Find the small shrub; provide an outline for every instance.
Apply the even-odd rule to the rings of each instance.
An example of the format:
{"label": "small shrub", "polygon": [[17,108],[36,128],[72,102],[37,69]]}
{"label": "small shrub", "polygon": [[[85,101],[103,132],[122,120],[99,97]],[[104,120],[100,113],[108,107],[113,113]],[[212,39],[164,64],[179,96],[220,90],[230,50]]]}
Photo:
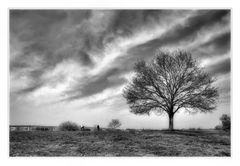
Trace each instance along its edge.
{"label": "small shrub", "polygon": [[115,129],[120,127],[121,126],[121,122],[117,119],[111,119],[113,120],[109,123],[108,127],[112,129]]}
{"label": "small shrub", "polygon": [[73,122],[67,121],[68,122],[64,122],[59,125],[59,130],[62,131],[78,131],[79,130],[79,126],[77,124]]}
{"label": "small shrub", "polygon": [[215,130],[222,130],[222,126],[221,125],[217,125],[216,127],[215,125]]}

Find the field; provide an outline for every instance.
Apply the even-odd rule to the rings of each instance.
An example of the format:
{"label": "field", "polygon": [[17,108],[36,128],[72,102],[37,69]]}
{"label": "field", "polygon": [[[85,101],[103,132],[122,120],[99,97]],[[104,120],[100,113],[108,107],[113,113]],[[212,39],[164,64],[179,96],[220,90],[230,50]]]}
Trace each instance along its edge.
{"label": "field", "polygon": [[18,131],[10,132],[10,156],[230,156],[230,135],[228,132],[212,130],[178,130],[170,132],[171,131],[157,130],[106,130],[108,131],[82,132],[84,131],[72,132],[65,132],[57,131],[53,132],[43,131],[22,132]]}

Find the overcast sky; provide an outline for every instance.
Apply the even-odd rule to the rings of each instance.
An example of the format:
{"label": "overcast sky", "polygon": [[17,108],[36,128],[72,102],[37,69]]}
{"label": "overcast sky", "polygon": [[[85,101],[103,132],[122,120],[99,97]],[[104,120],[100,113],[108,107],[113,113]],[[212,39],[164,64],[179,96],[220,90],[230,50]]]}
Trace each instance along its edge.
{"label": "overcast sky", "polygon": [[168,116],[158,116],[153,113],[149,116],[145,115],[141,116],[130,113],[128,105],[122,95],[122,89],[131,78],[133,74],[133,64],[139,60],[148,61],[152,59],[157,49],[184,49],[190,52],[204,70],[217,79],[215,84],[219,89],[220,96],[217,109],[213,113],[189,115],[183,111],[175,115],[175,128],[185,128],[194,127],[211,128],[219,124],[219,117],[224,113],[230,114],[230,45],[231,28],[230,26],[230,10],[109,10],[10,10],[10,17],[10,124],[55,125],[67,120],[73,121],[82,125],[91,126],[95,125],[106,126],[111,119],[119,118],[122,123],[122,128],[168,128]]}

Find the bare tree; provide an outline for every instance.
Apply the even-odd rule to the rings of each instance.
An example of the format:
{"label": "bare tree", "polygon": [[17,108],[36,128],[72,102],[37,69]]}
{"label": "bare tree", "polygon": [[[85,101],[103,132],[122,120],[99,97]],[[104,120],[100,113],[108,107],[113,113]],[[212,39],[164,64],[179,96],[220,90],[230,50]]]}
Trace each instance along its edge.
{"label": "bare tree", "polygon": [[190,113],[203,112],[210,112],[216,108],[216,100],[218,96],[217,88],[213,87],[212,84],[214,81],[208,74],[204,72],[202,68],[198,67],[196,62],[188,52],[178,50],[173,52],[159,51],[153,60],[148,65],[143,61],[136,63],[134,68],[135,74],[131,82],[130,81],[123,91],[123,96],[126,98],[127,102],[130,106],[131,111],[135,114],[148,114],[153,111],[159,114],[167,113],[169,118],[169,130],[173,130],[173,120],[174,114],[183,108]]}
{"label": "bare tree", "polygon": [[116,119],[111,119],[113,120],[109,123],[108,127],[114,129],[118,128],[122,125],[121,124],[120,120]]}

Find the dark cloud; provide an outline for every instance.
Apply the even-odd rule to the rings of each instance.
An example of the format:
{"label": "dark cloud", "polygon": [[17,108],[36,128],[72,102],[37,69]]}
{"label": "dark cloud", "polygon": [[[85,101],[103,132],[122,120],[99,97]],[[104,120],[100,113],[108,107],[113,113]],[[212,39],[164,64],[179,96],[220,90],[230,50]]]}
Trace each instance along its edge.
{"label": "dark cloud", "polygon": [[120,70],[116,68],[111,68],[113,69],[110,69],[101,75],[100,75],[93,77],[87,77],[82,79],[78,81],[79,83],[70,88],[70,90],[64,93],[68,96],[66,100],[69,101],[76,99],[83,98],[81,97],[86,97],[99,93],[108,88],[114,87],[122,84],[127,81],[123,78],[120,78],[119,76]]}
{"label": "dark cloud", "polygon": [[214,49],[218,49],[229,50],[230,48],[230,39],[231,35],[230,32],[225,32],[227,33],[220,34],[220,35],[215,37],[209,41],[199,46],[202,47],[208,47],[210,45],[214,47]]}
{"label": "dark cloud", "polygon": [[216,76],[224,74],[229,73],[231,69],[231,59],[229,58],[220,62],[207,67],[206,70],[212,75]]}
{"label": "dark cloud", "polygon": [[195,37],[198,31],[203,28],[207,28],[212,25],[221,21],[222,21],[222,18],[228,14],[229,14],[230,11],[228,10],[213,10],[209,11],[201,10],[203,11],[199,11],[197,15],[192,17],[188,18],[184,24],[180,24],[176,25],[173,29],[164,34],[162,38],[158,41],[158,40],[153,42],[160,43],[164,43],[164,45],[174,43],[176,43],[182,40],[194,40]]}
{"label": "dark cloud", "polygon": [[88,20],[92,15],[92,11],[90,10],[64,10],[64,12],[66,12],[68,17],[71,18],[71,22],[74,26],[74,24],[78,24],[85,20]]}
{"label": "dark cloud", "polygon": [[64,20],[67,18],[67,13],[61,10],[10,10],[10,35],[13,34],[17,34],[17,35],[21,41],[28,41],[33,39],[37,39],[39,40],[44,38],[44,36],[48,35],[50,32],[52,27],[57,28],[60,24]]}
{"label": "dark cloud", "polygon": [[10,67],[10,71],[15,71],[13,70],[21,69],[29,67],[28,63],[25,61],[17,61],[15,60],[10,62],[10,66],[8,67]]}
{"label": "dark cloud", "polygon": [[212,57],[221,56],[229,52],[231,44],[231,34],[228,30],[228,32],[225,32],[214,37],[208,41],[202,44],[198,45],[193,48],[192,48],[189,50],[192,54],[194,56],[200,58],[198,59],[203,59],[207,57]]}
{"label": "dark cloud", "polygon": [[[196,12],[199,14],[192,16],[186,20],[184,24],[182,23],[177,25],[169,30],[160,37],[143,44],[137,46],[129,50],[128,53],[131,56],[137,56],[140,54],[142,54],[146,56],[151,55],[153,55],[157,48],[163,47],[164,46],[177,45],[179,42],[184,41],[193,41],[198,33],[201,29],[206,28],[206,29],[216,23],[222,22],[222,18],[227,15],[229,14],[229,10],[215,10],[207,11],[204,10]],[[218,44],[217,42],[216,45]]]}
{"label": "dark cloud", "polygon": [[[49,80],[45,80],[41,79],[41,78],[44,73],[44,71],[42,70],[33,70],[31,71],[22,71],[21,73],[21,71],[14,77],[17,79],[19,79],[24,76],[28,78],[29,80],[27,87],[21,89],[15,92],[18,94],[22,94],[23,95],[33,92],[38,89],[47,84],[51,84],[51,81]],[[11,82],[11,84],[14,84],[14,82]]]}
{"label": "dark cloud", "polygon": [[173,18],[177,15],[178,17],[182,16],[183,18],[188,12],[189,14],[190,10],[115,10],[114,13],[114,18],[109,25],[106,30],[102,34],[101,38],[100,39],[100,43],[103,45],[110,43],[119,37],[131,37],[136,31],[140,31],[150,27],[150,29],[155,25],[161,25],[174,20]]}
{"label": "dark cloud", "polygon": [[144,26],[148,25],[149,23],[152,24],[158,22],[159,24],[161,16],[162,18],[173,13],[173,11],[165,10],[118,10],[120,11],[116,11],[116,15],[114,20],[109,28],[109,29],[117,35],[126,36],[132,35],[135,30],[138,29],[142,28]]}
{"label": "dark cloud", "polygon": [[93,63],[91,59],[90,55],[85,52],[80,50],[78,53],[78,56],[77,56],[80,60],[79,61],[84,65],[88,65],[86,66],[91,65],[93,64]]}
{"label": "dark cloud", "polygon": [[27,85],[29,86],[18,91],[17,90],[17,94],[24,95],[34,91],[42,87],[44,84],[43,82],[35,82],[31,83],[30,85]]}

